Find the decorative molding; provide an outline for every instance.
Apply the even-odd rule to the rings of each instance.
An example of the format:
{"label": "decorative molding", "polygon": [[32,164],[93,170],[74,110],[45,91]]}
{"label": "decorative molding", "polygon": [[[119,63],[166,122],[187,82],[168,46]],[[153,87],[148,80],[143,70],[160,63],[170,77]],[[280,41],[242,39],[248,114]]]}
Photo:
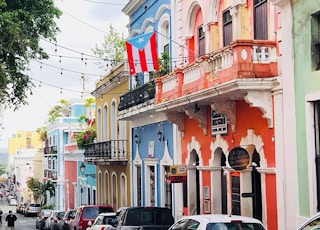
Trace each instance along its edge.
{"label": "decorative molding", "polygon": [[235,132],[236,122],[236,105],[235,101],[231,101],[216,101],[210,105],[212,110],[216,111],[218,113],[224,114],[227,118],[228,119],[228,123],[231,125],[232,131],[233,132]]}
{"label": "decorative molding", "polygon": [[[210,147],[211,153],[211,157],[209,160],[209,165],[214,166],[212,167],[216,166],[216,167],[221,169],[221,155],[223,154],[227,155],[229,147],[229,145],[227,141],[219,134],[218,133],[214,142],[211,142]],[[215,157],[215,155],[217,155],[216,149],[221,148],[220,156],[219,157]],[[228,161],[226,161],[227,166],[230,167]]]}
{"label": "decorative molding", "polygon": [[[257,135],[255,134],[253,129],[248,129],[247,132],[247,136],[243,137],[240,142],[240,146],[245,146],[254,145],[255,149],[256,149],[260,156],[260,168],[267,168],[267,164],[265,156],[263,146],[264,148],[264,143],[262,137],[259,135]],[[249,165],[251,165],[253,163],[250,161]],[[252,156],[250,156],[250,157],[252,161]]]}
{"label": "decorative molding", "polygon": [[260,109],[263,113],[263,118],[266,118],[268,123],[268,127],[271,128],[273,127],[273,122],[272,103],[272,99],[271,92],[269,91],[256,91],[252,90],[254,91],[248,91],[247,95],[245,96],[244,97],[245,101],[252,107],[256,107]]}
{"label": "decorative molding", "polygon": [[170,112],[166,113],[167,120],[171,123],[177,125],[178,129],[182,134],[183,137],[184,135],[184,128],[185,130],[184,124],[185,120],[185,116],[184,112],[176,112],[178,113],[174,112]]}
{"label": "decorative molding", "polygon": [[165,147],[164,154],[161,160],[160,159],[160,164],[163,165],[173,165],[173,161],[171,157],[170,156],[168,146],[167,140],[165,140]]}
{"label": "decorative molding", "polygon": [[198,112],[194,112],[193,110],[193,106],[185,109],[185,113],[190,119],[194,119],[197,120],[199,127],[202,128],[204,135],[207,135],[207,123],[208,125],[207,118],[207,107],[200,107],[200,110]]}

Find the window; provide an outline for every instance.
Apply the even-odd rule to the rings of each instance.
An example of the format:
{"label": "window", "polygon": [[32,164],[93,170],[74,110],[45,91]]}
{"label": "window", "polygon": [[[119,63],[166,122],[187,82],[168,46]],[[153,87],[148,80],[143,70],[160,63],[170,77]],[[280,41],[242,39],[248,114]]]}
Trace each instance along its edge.
{"label": "window", "polygon": [[232,41],[232,17],[229,10],[223,13],[223,45],[225,46],[229,45]]}
{"label": "window", "polygon": [[170,179],[170,166],[164,166],[164,188],[165,192],[164,193],[165,207],[171,209],[172,207],[172,191]]}
{"label": "window", "polygon": [[150,206],[155,206],[155,167],[153,166],[149,166],[150,174]]}
{"label": "window", "polygon": [[141,206],[142,204],[141,189],[141,168],[139,165],[137,168],[137,206]]}
{"label": "window", "polygon": [[115,209],[113,210],[117,210],[117,178],[115,174],[113,174],[112,177],[112,207]]}
{"label": "window", "polygon": [[315,156],[316,167],[316,171],[317,189],[317,211],[320,211],[320,130],[319,132],[320,124],[320,101],[316,101],[314,104],[314,125],[315,143],[315,150],[316,152],[314,158]]}
{"label": "window", "polygon": [[268,30],[267,11],[267,0],[254,0],[254,39],[259,40],[267,40],[268,38]]}
{"label": "window", "polygon": [[199,48],[198,46],[199,52],[199,56],[205,55],[206,51],[205,50],[205,33],[204,33],[202,25],[199,27],[198,28],[198,42]]}
{"label": "window", "polygon": [[319,70],[320,70],[320,12],[317,13],[313,15],[312,16],[311,26],[312,40],[312,45],[311,49],[312,57],[312,65],[313,65],[312,69]]}

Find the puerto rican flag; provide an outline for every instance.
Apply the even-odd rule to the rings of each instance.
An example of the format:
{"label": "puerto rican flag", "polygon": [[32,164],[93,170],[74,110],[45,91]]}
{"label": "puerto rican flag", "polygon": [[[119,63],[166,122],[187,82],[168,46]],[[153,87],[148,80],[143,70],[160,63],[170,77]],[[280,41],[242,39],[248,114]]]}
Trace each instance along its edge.
{"label": "puerto rican flag", "polygon": [[159,71],[157,52],[156,39],[156,32],[151,32],[141,35],[137,36],[126,41],[126,47],[129,67],[130,69],[130,75],[134,75],[136,73],[154,71]]}
{"label": "puerto rican flag", "polygon": [[92,127],[94,124],[94,119],[92,115],[91,110],[89,112],[88,125],[90,127]]}

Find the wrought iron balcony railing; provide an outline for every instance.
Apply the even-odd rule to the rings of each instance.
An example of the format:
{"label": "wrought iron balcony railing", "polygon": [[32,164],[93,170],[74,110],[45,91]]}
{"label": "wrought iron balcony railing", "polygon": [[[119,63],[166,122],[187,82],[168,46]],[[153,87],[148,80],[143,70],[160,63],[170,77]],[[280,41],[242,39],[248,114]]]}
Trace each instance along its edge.
{"label": "wrought iron balcony railing", "polygon": [[44,157],[56,157],[57,155],[57,146],[51,146],[49,147],[45,147],[44,150]]}
{"label": "wrought iron balcony railing", "polygon": [[84,154],[85,161],[89,163],[98,164],[111,164],[124,163],[124,161],[126,165],[127,157],[127,141],[125,140],[112,140],[108,141],[95,143],[85,144],[84,149],[85,149]]}
{"label": "wrought iron balcony railing", "polygon": [[150,100],[150,99],[154,99],[155,95],[155,89],[154,82],[150,82],[143,85],[120,96],[120,100],[118,108],[118,111],[121,111],[127,109],[136,105],[138,105]]}
{"label": "wrought iron balcony railing", "polygon": [[49,169],[45,169],[44,172],[44,178],[53,180],[57,180],[57,172],[53,170]]}

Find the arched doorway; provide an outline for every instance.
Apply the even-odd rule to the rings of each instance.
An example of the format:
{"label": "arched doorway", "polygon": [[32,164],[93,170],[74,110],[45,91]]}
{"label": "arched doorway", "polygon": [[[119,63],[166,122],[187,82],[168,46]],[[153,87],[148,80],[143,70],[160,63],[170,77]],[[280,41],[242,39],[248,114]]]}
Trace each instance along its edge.
{"label": "arched doorway", "polygon": [[253,217],[262,221],[262,203],[261,184],[261,174],[257,171],[256,167],[260,167],[260,156],[256,149],[254,149],[252,156],[252,170],[251,174],[252,184],[252,193],[254,194],[252,204],[253,211],[252,209],[253,215]]}
{"label": "arched doorway", "polygon": [[194,149],[190,152],[190,156],[188,164],[187,182],[187,186],[184,186],[184,191],[185,189],[187,190],[183,193],[187,196],[188,214],[191,215],[200,214],[201,210],[200,205],[200,179],[199,170],[195,167],[199,166],[199,157],[196,151]]}

